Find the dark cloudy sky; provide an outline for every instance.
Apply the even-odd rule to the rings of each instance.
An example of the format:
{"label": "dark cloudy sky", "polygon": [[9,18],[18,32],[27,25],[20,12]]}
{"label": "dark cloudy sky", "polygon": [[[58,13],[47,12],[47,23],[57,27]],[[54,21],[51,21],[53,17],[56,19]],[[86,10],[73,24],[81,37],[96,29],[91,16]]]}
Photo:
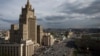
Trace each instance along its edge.
{"label": "dark cloudy sky", "polygon": [[[30,0],[30,2],[35,10],[35,15],[37,16],[37,20],[38,24],[40,24],[45,28],[100,28],[100,0]],[[14,23],[14,24],[18,23],[19,15],[21,12],[21,8],[24,7],[25,3],[26,5],[26,0],[0,0],[0,27],[9,27],[9,25]]]}

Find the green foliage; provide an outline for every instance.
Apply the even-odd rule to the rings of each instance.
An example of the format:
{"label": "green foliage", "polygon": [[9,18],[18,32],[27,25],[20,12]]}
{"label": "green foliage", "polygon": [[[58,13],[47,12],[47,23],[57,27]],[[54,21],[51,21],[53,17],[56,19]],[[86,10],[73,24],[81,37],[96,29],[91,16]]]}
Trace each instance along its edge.
{"label": "green foliage", "polygon": [[96,49],[96,48],[100,49],[100,45],[97,44],[100,44],[100,40],[96,39],[92,39],[91,36],[87,35],[84,36],[82,36],[82,39],[75,39],[75,44],[76,44],[78,48],[82,48],[87,49],[87,46],[89,48]]}

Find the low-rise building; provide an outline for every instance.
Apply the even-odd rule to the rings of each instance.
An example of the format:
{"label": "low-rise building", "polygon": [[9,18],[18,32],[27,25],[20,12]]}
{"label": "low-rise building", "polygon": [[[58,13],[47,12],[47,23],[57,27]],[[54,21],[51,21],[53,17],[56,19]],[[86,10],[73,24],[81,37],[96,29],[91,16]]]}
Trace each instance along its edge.
{"label": "low-rise building", "polygon": [[53,36],[49,33],[45,33],[42,40],[42,44],[46,46],[52,46],[54,44],[54,40],[55,40]]}
{"label": "low-rise building", "polygon": [[23,41],[21,44],[17,43],[19,44],[15,43],[7,43],[9,44],[5,43],[0,44],[0,56],[32,56],[34,53],[34,42],[33,44],[32,40],[26,40],[28,41]]}

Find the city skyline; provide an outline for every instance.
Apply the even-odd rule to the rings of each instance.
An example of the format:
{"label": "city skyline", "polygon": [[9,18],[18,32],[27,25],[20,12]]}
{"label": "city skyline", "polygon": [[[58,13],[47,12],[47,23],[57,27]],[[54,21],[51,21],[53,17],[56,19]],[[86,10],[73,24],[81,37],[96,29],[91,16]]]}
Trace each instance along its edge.
{"label": "city skyline", "polygon": [[[33,6],[34,9],[35,7],[36,12],[35,12],[37,17],[38,23],[39,24],[40,24],[45,28],[99,28],[100,26],[99,19],[100,21],[99,17],[100,19],[99,13],[100,15],[99,11],[100,9],[99,7],[100,3],[99,5],[100,1],[98,0],[86,0],[88,1],[80,0],[82,1],[78,0],[68,0],[70,1],[62,0],[50,0],[52,1],[44,0],[39,1],[37,0],[29,0],[32,2],[30,2]],[[10,28],[10,24],[11,24],[15,23],[14,24],[18,23],[19,15],[21,13],[20,8],[26,3],[25,1],[27,0],[9,0],[11,1],[5,0],[2,1],[0,0],[0,24],[2,24],[2,27],[6,25],[7,28],[9,26]]]}
{"label": "city skyline", "polygon": [[[39,0],[12,0],[8,1],[5,0],[0,2],[1,5],[0,6],[1,7],[0,12],[0,50],[0,56],[95,56],[100,55],[99,53],[100,49],[100,32],[99,13],[99,3],[100,1],[96,0],[86,0],[88,1],[80,0],[71,0],[66,2],[66,0],[50,0],[52,1],[43,0],[39,1]],[[24,2],[24,1],[25,1],[25,5]],[[19,8],[21,9],[18,9]]]}

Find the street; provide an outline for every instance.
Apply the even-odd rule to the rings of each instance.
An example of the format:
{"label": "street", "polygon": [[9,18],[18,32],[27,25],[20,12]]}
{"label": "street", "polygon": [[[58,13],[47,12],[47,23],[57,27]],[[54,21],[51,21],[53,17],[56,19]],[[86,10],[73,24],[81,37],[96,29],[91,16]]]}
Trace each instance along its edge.
{"label": "street", "polygon": [[69,45],[69,42],[73,40],[70,39],[65,39],[67,40],[61,41],[61,42],[50,47],[44,51],[41,52],[36,55],[37,56],[70,56],[72,53],[73,48],[69,46],[67,46],[67,43]]}

